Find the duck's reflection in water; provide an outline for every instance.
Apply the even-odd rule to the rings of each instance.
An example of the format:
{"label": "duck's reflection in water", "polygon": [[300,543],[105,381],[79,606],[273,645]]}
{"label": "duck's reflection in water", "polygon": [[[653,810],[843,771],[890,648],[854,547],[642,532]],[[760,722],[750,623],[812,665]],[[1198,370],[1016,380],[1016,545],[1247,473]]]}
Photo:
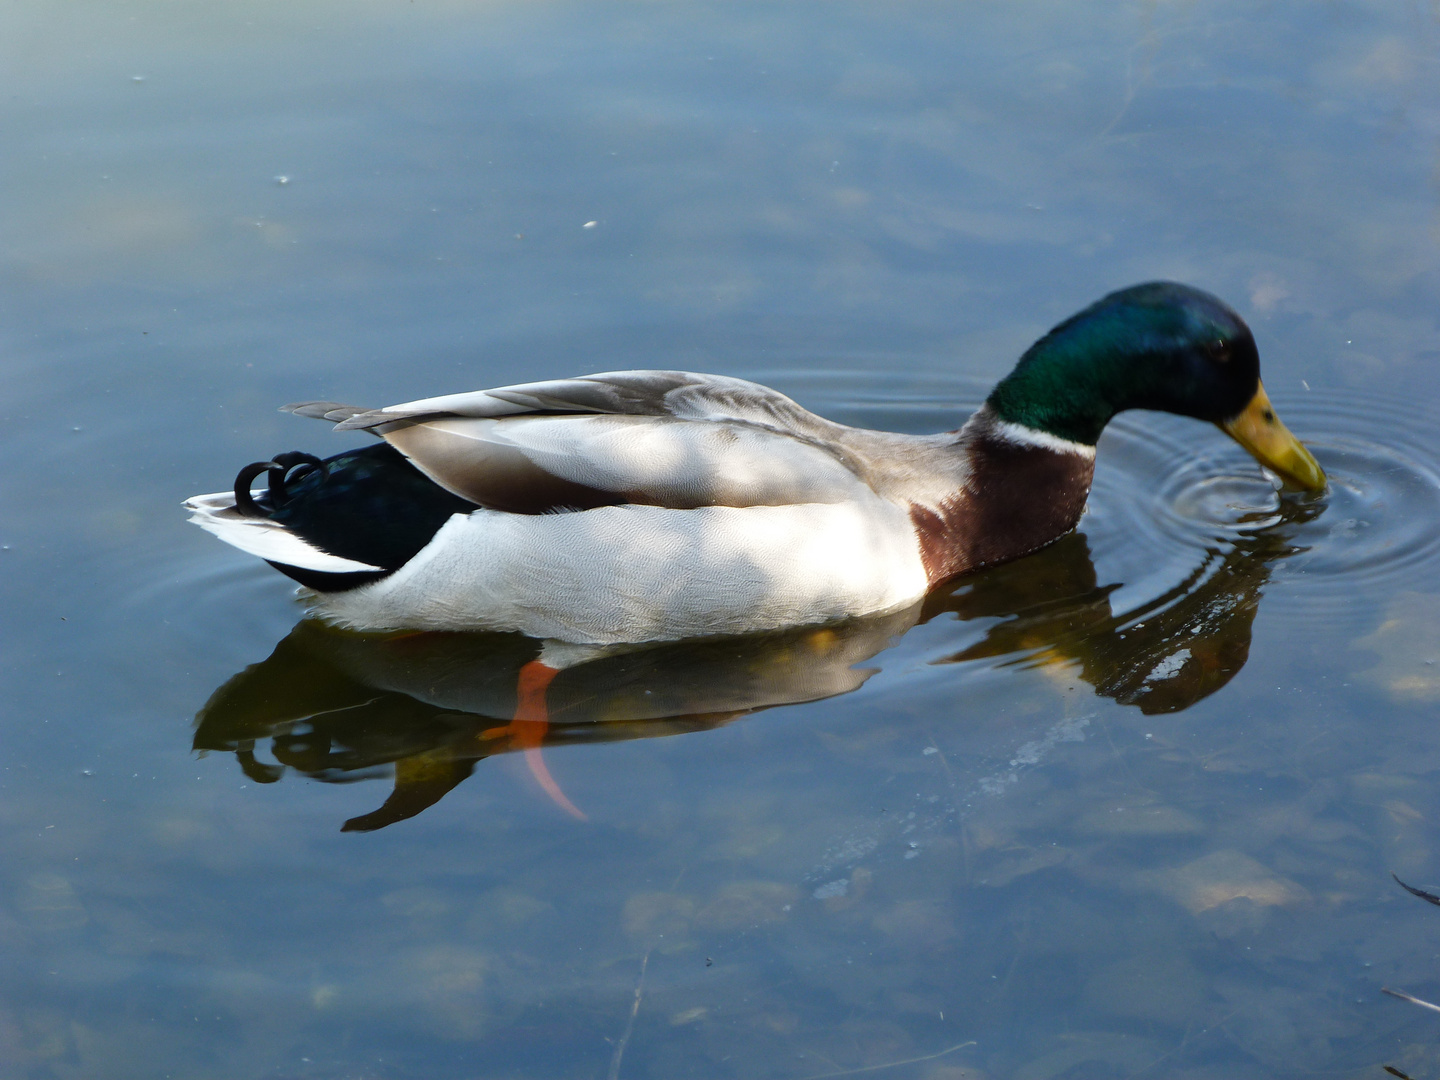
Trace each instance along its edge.
{"label": "duck's reflection in water", "polygon": [[1099,585],[1083,534],[1071,534],[1040,553],[958,582],[947,592],[932,594],[924,604],[922,622],[949,611],[963,619],[1000,618],[980,642],[945,658],[945,663],[1012,657],[1006,662],[1027,666],[1066,664],[1099,694],[1149,714],[1178,712],[1223,688],[1248,661],[1252,624],[1274,563],[1300,551],[1277,531],[1242,535],[1227,550],[1211,549],[1184,580],[1154,599],[1129,610],[1115,612],[1109,599],[1121,584]]}
{"label": "duck's reflection in water", "polygon": [[[195,749],[234,751],[245,773],[261,783],[277,780],[287,766],[315,778],[332,781],[359,780],[394,762],[396,790],[379,811],[346,822],[345,830],[373,830],[419,813],[467,777],[479,760],[497,753],[547,746],[664,736],[714,728],[759,709],[832,697],[856,689],[874,672],[853,666],[877,654],[916,622],[919,607],[885,617],[836,626],[733,638],[702,639],[621,651],[613,649],[559,671],[546,689],[547,721],[542,732],[515,732],[519,674],[540,653],[541,643],[518,635],[439,633],[361,635],[338,631],[310,619],[301,621],[266,660],[245,670],[224,684],[198,714]],[[278,767],[255,759],[254,743],[269,737]]]}
{"label": "duck's reflection in water", "polygon": [[[1110,603],[1117,584],[1099,585],[1085,536],[1074,533],[1031,557],[963,579],[910,609],[879,618],[739,638],[705,639],[596,653],[559,671],[545,689],[545,721],[523,721],[516,680],[540,652],[541,643],[516,635],[433,633],[358,636],[305,619],[263,660],[222,685],[196,717],[195,749],[232,751],[248,777],[265,784],[279,779],[287,767],[319,780],[343,782],[394,772],[394,790],[381,808],[344,823],[347,831],[371,831],[418,814],[470,775],[478,761],[501,752],[526,750],[537,778],[564,805],[539,756],[539,747],[674,735],[713,728],[760,709],[827,698],[857,689],[877,670],[861,666],[917,624],[948,613],[962,620],[997,619],[980,642],[936,662],[988,661],[1024,665],[1062,664],[1105,696],[1148,713],[1179,711],[1222,688],[1245,664],[1261,593],[1275,562],[1295,552],[1281,529],[1240,536],[1226,550],[1213,549],[1183,583],[1139,609],[1117,614]],[[256,759],[255,745],[268,738],[276,765]]]}

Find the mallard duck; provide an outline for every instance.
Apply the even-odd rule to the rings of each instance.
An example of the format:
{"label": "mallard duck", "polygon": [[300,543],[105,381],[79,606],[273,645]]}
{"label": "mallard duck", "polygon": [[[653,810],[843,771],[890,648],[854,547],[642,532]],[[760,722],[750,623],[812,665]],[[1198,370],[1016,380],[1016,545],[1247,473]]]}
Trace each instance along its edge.
{"label": "mallard duck", "polygon": [[[374,411],[325,401],[290,405],[285,410],[380,436],[382,443],[322,459],[296,451],[245,467],[232,490],[187,501],[198,525],[305,585],[314,611],[331,622],[358,629],[507,629],[558,642],[608,644],[740,633],[897,610],[956,575],[1032,553],[1076,527],[1091,487],[1097,439],[1111,417],[1129,408],[1161,410],[1216,423],[1288,486],[1321,491],[1327,481],[1317,461],[1276,417],[1261,382],[1254,336],[1239,316],[1213,295],[1179,284],[1158,281],[1114,292],[1057,326],[1032,346],[962,428],[918,437],[852,428],[820,418],[778,392],[742,379],[677,371],[622,371],[416,400]],[[250,490],[263,472],[268,490]]]}

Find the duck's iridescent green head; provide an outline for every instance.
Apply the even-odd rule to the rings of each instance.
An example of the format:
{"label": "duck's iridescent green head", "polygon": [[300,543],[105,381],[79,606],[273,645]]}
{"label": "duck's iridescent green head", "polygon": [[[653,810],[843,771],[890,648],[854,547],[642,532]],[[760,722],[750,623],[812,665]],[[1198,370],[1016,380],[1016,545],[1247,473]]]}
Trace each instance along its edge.
{"label": "duck's iridescent green head", "polygon": [[1259,360],[1253,336],[1243,320],[1217,297],[1182,284],[1157,281],[1119,290],[1055,327],[1024,354],[1014,370],[994,388],[987,402],[998,418],[1080,444],[1094,445],[1109,420],[1120,411],[1137,408],[1169,412],[1217,423],[1265,465],[1294,486],[1315,490],[1324,488],[1325,476],[1311,454],[1276,419],[1259,380]]}

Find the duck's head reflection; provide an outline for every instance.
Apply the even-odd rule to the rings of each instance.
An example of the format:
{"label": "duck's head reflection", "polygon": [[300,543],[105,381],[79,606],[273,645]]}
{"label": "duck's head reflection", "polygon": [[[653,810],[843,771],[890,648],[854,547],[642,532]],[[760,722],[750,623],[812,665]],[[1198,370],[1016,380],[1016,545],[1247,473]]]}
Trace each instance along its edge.
{"label": "duck's head reflection", "polygon": [[[1245,664],[1261,593],[1275,562],[1295,551],[1280,530],[1243,535],[1225,550],[1214,549],[1184,582],[1136,610],[1115,612],[1110,599],[1118,584],[1100,585],[1084,534],[1071,534],[1036,555],[966,578],[906,611],[837,625],[734,638],[697,640],[621,650],[581,651],[540,664],[542,643],[516,635],[433,633],[358,635],[303,619],[265,661],[247,668],[219,688],[196,717],[195,749],[233,752],[246,775],[261,783],[274,782],[288,769],[334,783],[394,772],[394,791],[379,809],[346,822],[345,831],[372,831],[420,813],[471,774],[477,762],[500,752],[524,751],[535,777],[559,805],[580,816],[551,779],[539,751],[544,746],[674,735],[713,728],[760,709],[827,698],[859,688],[876,669],[861,666],[917,624],[942,616],[997,620],[978,643],[934,662],[995,661],[1025,665],[1062,664],[1105,696],[1148,713],[1179,711],[1222,688]],[[267,738],[277,765],[257,760],[255,744]]]}

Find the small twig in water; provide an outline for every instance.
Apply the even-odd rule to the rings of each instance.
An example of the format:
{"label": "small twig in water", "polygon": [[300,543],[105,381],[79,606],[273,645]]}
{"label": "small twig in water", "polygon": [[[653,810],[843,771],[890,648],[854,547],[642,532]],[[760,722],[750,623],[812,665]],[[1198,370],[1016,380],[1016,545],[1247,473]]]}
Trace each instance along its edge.
{"label": "small twig in water", "polygon": [[1391,1066],[1387,1065],[1383,1067],[1386,1072],[1403,1080],[1414,1080],[1405,1073]]}
{"label": "small twig in water", "polygon": [[1400,879],[1392,871],[1392,878],[1403,888],[1408,892],[1432,904],[1440,906],[1440,897],[1433,894],[1409,885]]}
{"label": "small twig in water", "polygon": [[648,949],[643,956],[633,1002],[623,1033],[616,1044],[615,1049],[607,1076],[607,1080],[618,1080],[622,1057],[632,1033],[634,1024],[641,1002],[644,982],[650,951]]}
{"label": "small twig in water", "polygon": [[1418,998],[1403,992],[1397,991],[1382,987],[1382,992],[1409,1002],[1421,1007],[1440,1013],[1440,1006]]}
{"label": "small twig in water", "polygon": [[832,1078],[844,1077],[888,1069],[910,1064],[926,1062],[940,1058],[966,1047],[976,1045],[976,1040],[969,1040],[932,1054],[896,1061],[851,1069],[812,1075],[802,1080],[832,1080]]}

